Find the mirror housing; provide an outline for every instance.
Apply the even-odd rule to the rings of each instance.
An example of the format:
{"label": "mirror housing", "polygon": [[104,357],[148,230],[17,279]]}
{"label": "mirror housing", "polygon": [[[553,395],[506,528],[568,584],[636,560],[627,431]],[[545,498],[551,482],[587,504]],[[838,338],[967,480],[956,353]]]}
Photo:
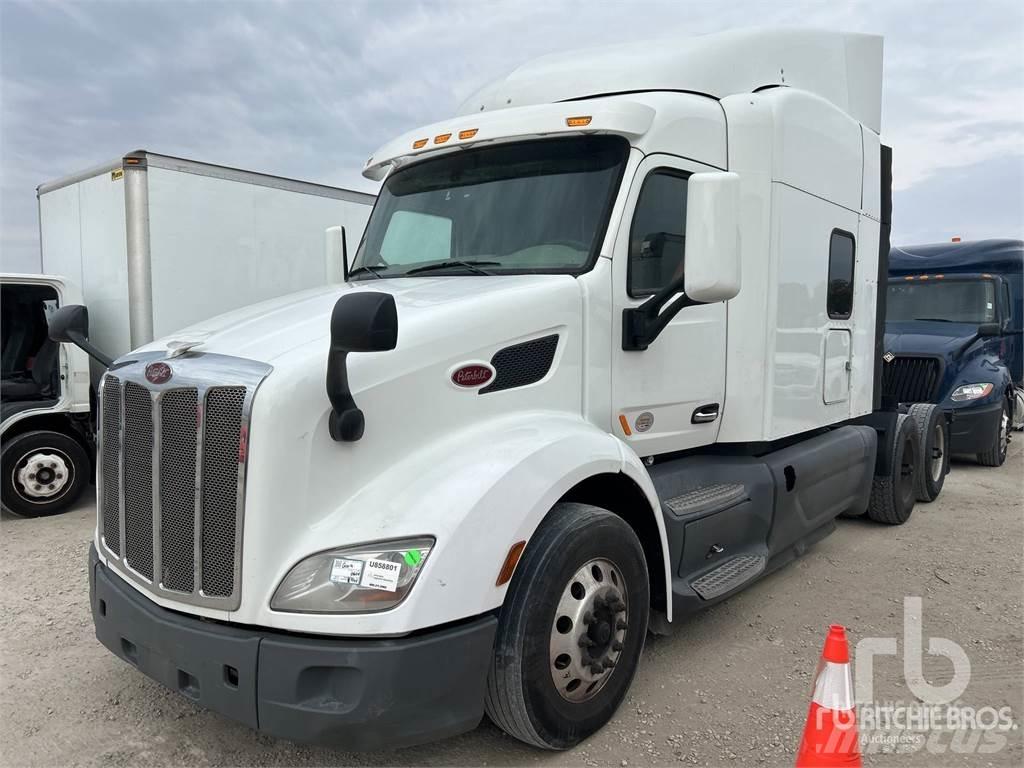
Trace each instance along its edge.
{"label": "mirror housing", "polygon": [[988,338],[1002,336],[1002,329],[998,323],[993,322],[991,323],[984,323],[979,325],[976,332],[978,338]]}
{"label": "mirror housing", "polygon": [[622,349],[629,351],[645,350],[677,313],[686,307],[701,304],[716,303],[734,298],[740,289],[739,175],[731,172],[709,172],[690,175],[687,185],[687,201],[684,260],[684,276],[663,288],[638,307],[623,309],[623,330]]}
{"label": "mirror housing", "polygon": [[66,305],[57,309],[47,317],[49,339],[59,343],[71,343],[82,349],[105,367],[109,367],[113,360],[88,341],[89,328],[88,309],[82,305]]}
{"label": "mirror housing", "polygon": [[363,436],[365,423],[363,413],[356,405],[349,386],[347,374],[347,357],[350,352],[375,352],[392,350],[397,346],[398,323],[394,297],[390,294],[378,292],[350,292],[340,296],[334,307],[330,323],[331,336],[326,375],[326,391],[333,408],[329,416],[329,433],[335,441],[355,442]]}
{"label": "mirror housing", "polygon": [[735,172],[711,172],[691,174],[687,184],[687,198],[684,290],[692,301],[702,303],[715,303],[732,299],[739,293],[741,282],[739,210],[740,204],[740,178]]}

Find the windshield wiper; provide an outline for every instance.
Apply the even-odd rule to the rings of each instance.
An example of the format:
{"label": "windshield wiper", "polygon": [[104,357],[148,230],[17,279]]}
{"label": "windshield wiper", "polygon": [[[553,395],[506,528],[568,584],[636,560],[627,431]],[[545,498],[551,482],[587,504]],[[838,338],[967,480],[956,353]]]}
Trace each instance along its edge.
{"label": "windshield wiper", "polygon": [[407,270],[403,275],[409,275],[422,272],[433,271],[461,266],[475,273],[486,276],[493,276],[493,273],[487,271],[479,268],[480,266],[491,265],[499,265],[501,262],[481,260],[465,260],[449,259],[444,261],[436,263],[423,265]]}
{"label": "windshield wiper", "polygon": [[382,265],[362,265],[352,269],[348,272],[349,277],[363,272],[368,273],[379,279],[385,279],[376,271],[387,269],[389,265]]}
{"label": "windshield wiper", "polygon": [[958,321],[955,321],[943,318],[914,318],[915,321],[941,322],[945,322],[949,323]]}

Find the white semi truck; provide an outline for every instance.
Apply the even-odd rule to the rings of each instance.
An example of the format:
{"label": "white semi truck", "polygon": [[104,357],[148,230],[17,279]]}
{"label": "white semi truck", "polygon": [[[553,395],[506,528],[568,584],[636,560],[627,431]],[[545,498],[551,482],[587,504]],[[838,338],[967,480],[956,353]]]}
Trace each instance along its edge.
{"label": "white semi truck", "polygon": [[95,384],[106,364],[90,365],[84,352],[68,345],[62,349],[47,339],[46,314],[61,305],[86,303],[91,343],[114,357],[225,311],[330,282],[333,265],[325,257],[325,227],[343,226],[357,238],[365,225],[374,199],[372,195],[138,150],[106,164],[37,187],[42,275],[1,274],[3,327],[0,433],[3,506],[23,516],[53,515],[69,508],[93,477]]}
{"label": "white semi truck", "polygon": [[[882,40],[876,36],[812,31],[738,33],[554,55],[525,65],[471,97],[456,115],[388,142],[366,162],[365,174],[384,183],[344,283],[240,310],[204,325],[204,343],[183,353],[165,339],[116,360],[101,384],[98,521],[89,569],[96,637],[119,658],[202,705],[275,736],[358,749],[405,746],[470,730],[485,713],[509,734],[541,748],[567,749],[596,731],[613,715],[634,678],[648,628],[662,632],[802,554],[848,514],[899,525],[912,514],[919,450],[914,423],[880,400],[880,376],[890,209],[890,153],[880,142]],[[85,330],[67,309],[50,328],[60,340]],[[831,605],[821,621],[842,619]]]}

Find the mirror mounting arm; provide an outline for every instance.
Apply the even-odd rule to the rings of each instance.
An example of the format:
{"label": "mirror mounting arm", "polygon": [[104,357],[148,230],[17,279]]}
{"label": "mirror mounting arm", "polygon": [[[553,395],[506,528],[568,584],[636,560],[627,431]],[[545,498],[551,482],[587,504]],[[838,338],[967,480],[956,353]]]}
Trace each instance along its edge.
{"label": "mirror mounting arm", "polygon": [[623,331],[622,348],[626,351],[641,351],[646,350],[678,312],[687,307],[705,303],[693,300],[684,293],[671,302],[667,303],[670,297],[680,292],[682,286],[678,283],[673,283],[659,291],[638,307],[623,309]]}
{"label": "mirror mounting arm", "polygon": [[69,340],[99,362],[104,368],[108,368],[113,364],[113,359],[100,350],[79,333],[70,329],[66,334]]}

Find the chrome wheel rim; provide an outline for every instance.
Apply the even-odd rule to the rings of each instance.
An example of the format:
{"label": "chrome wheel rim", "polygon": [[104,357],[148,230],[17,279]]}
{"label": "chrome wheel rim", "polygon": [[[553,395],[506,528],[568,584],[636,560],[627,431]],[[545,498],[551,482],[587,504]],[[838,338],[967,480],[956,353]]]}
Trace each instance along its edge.
{"label": "chrome wheel rim", "polygon": [[1000,455],[1005,454],[1008,444],[1008,439],[1009,419],[1005,406],[1002,411],[1001,418],[999,436],[999,449]]}
{"label": "chrome wheel rim", "polygon": [[933,436],[933,443],[931,463],[931,473],[933,481],[937,482],[942,479],[944,463],[944,425],[939,421],[934,427]]}
{"label": "chrome wheel rim", "polygon": [[589,561],[579,568],[564,587],[552,621],[549,649],[549,666],[555,687],[564,699],[576,703],[585,701],[596,695],[610,679],[623,649],[628,623],[627,587],[621,570],[608,559],[598,558]]}
{"label": "chrome wheel rim", "polygon": [[23,499],[31,503],[39,504],[48,503],[61,496],[70,486],[74,478],[73,464],[66,454],[56,449],[45,448],[34,450],[24,455],[15,463],[12,475],[14,488]]}

